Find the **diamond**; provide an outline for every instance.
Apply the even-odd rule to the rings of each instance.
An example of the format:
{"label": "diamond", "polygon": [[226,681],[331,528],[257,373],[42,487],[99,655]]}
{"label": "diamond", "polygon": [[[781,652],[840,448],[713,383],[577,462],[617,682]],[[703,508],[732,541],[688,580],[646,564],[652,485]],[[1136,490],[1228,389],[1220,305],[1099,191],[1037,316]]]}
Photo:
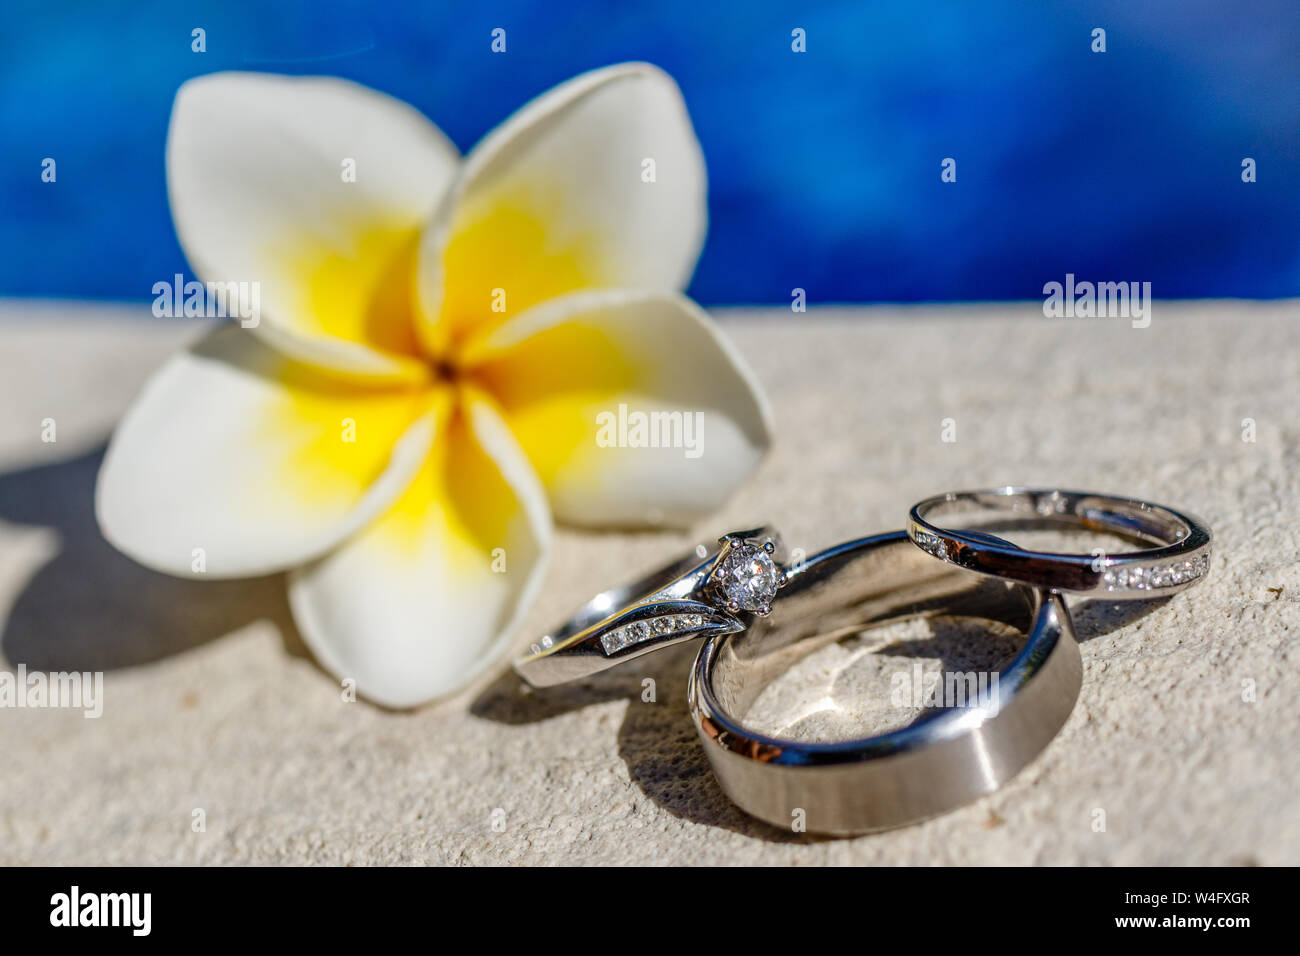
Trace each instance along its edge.
{"label": "diamond", "polygon": [[1048,516],[1068,513],[1068,499],[1060,491],[1054,491],[1050,493],[1038,496],[1035,501],[1035,510],[1039,515]]}
{"label": "diamond", "polygon": [[915,541],[923,550],[944,560],[948,560],[949,554],[946,542],[938,537],[927,532],[917,532]]}
{"label": "diamond", "polygon": [[627,646],[629,643],[627,628],[618,628],[614,630],[606,633],[601,636],[601,643],[607,655],[611,655]]}
{"label": "diamond", "polygon": [[780,581],[780,574],[771,558],[763,548],[747,544],[733,544],[723,560],[719,564],[715,578],[728,602],[748,611],[756,611],[770,604],[774,598]]}

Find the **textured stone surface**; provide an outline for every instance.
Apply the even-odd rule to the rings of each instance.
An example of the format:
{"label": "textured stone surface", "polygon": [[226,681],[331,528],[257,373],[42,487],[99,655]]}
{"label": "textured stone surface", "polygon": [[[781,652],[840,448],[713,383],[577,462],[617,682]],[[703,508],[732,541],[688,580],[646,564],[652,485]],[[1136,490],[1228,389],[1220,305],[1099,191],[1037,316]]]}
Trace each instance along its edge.
{"label": "textured stone surface", "polygon": [[[68,711],[0,710],[0,862],[7,863],[1195,863],[1300,863],[1300,804],[1295,797],[1300,696],[1295,640],[1300,622],[1300,427],[1294,407],[1300,374],[1300,303],[1157,303],[1152,327],[1137,331],[1122,320],[1045,320],[1036,305],[721,314],[720,318],[766,384],[775,406],[777,445],[755,480],[693,534],[561,534],[547,589],[516,641],[521,649],[587,596],[597,569],[649,565],[724,530],[773,520],[791,546],[811,550],[862,533],[898,527],[910,502],[945,489],[1015,482],[1113,490],[1182,506],[1205,517],[1218,539],[1209,580],[1168,603],[1121,615],[1101,604],[1077,611],[1086,678],[1076,712],[1046,752],[1000,793],[923,825],[853,840],[818,840],[772,830],[747,819],[716,788],[682,703],[690,647],[678,647],[577,687],[529,695],[503,670],[461,696],[410,714],[341,702],[339,687],[309,660],[289,619],[280,578],[206,584],[180,582],[139,569],[98,539],[90,501],[104,436],[148,371],[197,328],[148,320],[146,308],[9,303],[0,313],[0,639],[7,668],[108,669],[105,714],[97,722]],[[845,693],[871,673],[851,664],[852,648],[839,648],[782,685],[796,699],[840,675]],[[809,736],[844,731],[825,713],[798,728]],[[44,417],[58,419],[58,443],[38,441]],[[191,832],[193,809],[206,811],[206,833]],[[955,420],[956,442],[940,441],[944,418]],[[656,702],[642,702],[644,678],[656,679]],[[1242,442],[1244,418],[1254,419],[1258,441]],[[1094,832],[1095,810],[1105,810],[1106,832]],[[1242,700],[1245,680],[1254,681],[1256,700]]]}

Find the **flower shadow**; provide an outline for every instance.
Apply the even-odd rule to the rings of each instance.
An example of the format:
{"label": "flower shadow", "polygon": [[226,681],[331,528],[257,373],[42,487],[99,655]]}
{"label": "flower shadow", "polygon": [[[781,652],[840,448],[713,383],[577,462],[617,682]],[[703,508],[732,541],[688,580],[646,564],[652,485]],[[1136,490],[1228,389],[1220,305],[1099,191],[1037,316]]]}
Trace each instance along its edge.
{"label": "flower shadow", "polygon": [[20,526],[51,528],[57,539],[53,558],[35,569],[15,594],[6,615],[0,606],[0,646],[7,661],[41,671],[96,671],[136,666],[188,651],[257,620],[269,619],[278,629],[290,654],[309,656],[292,621],[282,575],[210,582],[175,578],[145,568],[118,552],[103,538],[94,516],[94,490],[104,448],[73,458],[0,475],[0,519]]}

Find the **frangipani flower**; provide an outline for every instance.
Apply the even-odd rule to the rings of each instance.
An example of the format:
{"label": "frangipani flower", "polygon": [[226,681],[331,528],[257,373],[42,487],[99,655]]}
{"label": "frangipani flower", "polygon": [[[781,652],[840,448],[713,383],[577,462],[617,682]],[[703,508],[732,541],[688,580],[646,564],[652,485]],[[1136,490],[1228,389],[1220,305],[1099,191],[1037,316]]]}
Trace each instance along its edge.
{"label": "frangipani flower", "polygon": [[[525,107],[462,159],[441,132],[407,104],[344,80],[224,72],[191,80],[177,94],[167,144],[168,188],[177,233],[196,274],[210,282],[259,282],[261,319],[253,329],[231,324],[169,361],[150,380],[117,429],[102,466],[97,493],[98,520],[109,541],[147,567],[182,576],[237,577],[289,570],[290,603],[303,637],[323,666],[378,703],[404,708],[459,689],[495,660],[542,581],[554,518],[581,526],[687,524],[715,509],[756,464],[769,442],[769,417],[752,375],[700,309],[681,295],[705,234],[705,178],[701,152],[676,85],[656,68],[631,63],[578,76]],[[675,448],[607,447],[596,440],[596,420],[622,407],[703,414],[702,455]]]}

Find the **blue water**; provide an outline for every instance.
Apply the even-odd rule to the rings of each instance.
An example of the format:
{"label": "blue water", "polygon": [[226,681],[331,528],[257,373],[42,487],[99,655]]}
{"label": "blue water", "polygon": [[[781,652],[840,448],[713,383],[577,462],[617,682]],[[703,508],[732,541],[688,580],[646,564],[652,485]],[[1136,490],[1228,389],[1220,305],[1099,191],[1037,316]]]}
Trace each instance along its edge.
{"label": "blue water", "polygon": [[[189,3],[161,0],[131,3],[11,2],[0,13],[0,293],[149,299],[152,283],[187,268],[171,227],[164,188],[163,145],[174,90],[188,77],[222,69],[337,74],[415,103],[464,150],[526,100],[579,71],[623,60],[646,59],[673,73],[682,87],[709,164],[711,232],[690,292],[703,303],[788,302],[792,287],[806,288],[809,302],[1041,298],[1043,284],[1072,272],[1082,279],[1151,281],[1156,297],[1300,295],[1300,3],[1286,2],[904,2],[804,4],[667,0],[661,3]],[[507,54],[490,53],[490,31],[507,29]],[[40,182],[42,158],[57,159],[57,183]],[[1107,52],[1090,51],[1092,28],[1106,28]],[[941,183],[940,162],[957,159],[957,182]],[[207,53],[190,52],[192,28],[207,32]],[[1258,182],[1241,182],[1244,157],[1256,159]],[[795,26],[807,33],[807,53],[790,51]]]}

